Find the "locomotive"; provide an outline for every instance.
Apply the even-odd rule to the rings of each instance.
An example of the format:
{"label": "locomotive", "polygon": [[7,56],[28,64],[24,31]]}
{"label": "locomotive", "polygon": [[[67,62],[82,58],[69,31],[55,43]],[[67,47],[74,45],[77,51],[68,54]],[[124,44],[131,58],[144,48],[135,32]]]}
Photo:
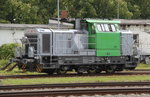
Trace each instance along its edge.
{"label": "locomotive", "polygon": [[102,73],[100,72],[104,71],[107,73],[113,73],[116,71],[121,71],[125,69],[129,70],[133,70],[137,66],[138,60],[138,54],[137,47],[133,33],[129,31],[120,31],[119,24],[120,26],[120,21],[108,20],[100,20],[86,19],[82,20],[78,19],[76,21],[75,28],[77,29],[66,29],[68,30],[60,29],[49,29],[41,28],[27,29],[24,34],[24,38],[20,39],[22,43],[22,47],[18,48],[17,49],[15,58],[12,59],[12,61],[17,63],[19,68],[25,71],[31,71],[44,72],[49,74],[53,74],[55,73],[60,74],[64,74],[68,71],[74,71],[80,74],[87,72],[88,73]]}

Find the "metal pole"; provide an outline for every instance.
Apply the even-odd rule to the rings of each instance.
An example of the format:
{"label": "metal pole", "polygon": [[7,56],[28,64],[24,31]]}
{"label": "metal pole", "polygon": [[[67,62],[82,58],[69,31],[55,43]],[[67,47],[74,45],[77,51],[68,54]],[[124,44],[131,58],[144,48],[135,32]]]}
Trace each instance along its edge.
{"label": "metal pole", "polygon": [[59,4],[59,0],[57,0],[57,9],[58,13],[57,11],[58,17],[58,29],[60,28],[60,24],[59,17],[60,19],[59,12],[59,7],[60,9]]}
{"label": "metal pole", "polygon": [[119,2],[119,0],[118,1],[118,5],[117,12],[118,10],[117,15],[118,20],[120,16],[118,15],[120,14],[119,11],[120,7]]}

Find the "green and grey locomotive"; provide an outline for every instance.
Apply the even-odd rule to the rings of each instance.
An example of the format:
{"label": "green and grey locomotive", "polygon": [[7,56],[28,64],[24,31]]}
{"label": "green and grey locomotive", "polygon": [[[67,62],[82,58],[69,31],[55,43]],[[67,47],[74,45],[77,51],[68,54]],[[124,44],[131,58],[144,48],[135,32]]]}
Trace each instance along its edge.
{"label": "green and grey locomotive", "polygon": [[99,72],[104,71],[107,73],[113,73],[116,71],[121,71],[125,69],[132,70],[137,66],[138,60],[138,55],[136,41],[133,37],[134,36],[132,32],[128,31],[120,31],[119,27],[120,21],[106,20],[97,20],[88,19],[81,21],[77,20],[76,25],[76,29],[65,30],[59,29],[55,30],[51,29],[37,28],[33,29],[29,29],[25,32],[24,36],[21,40],[23,45],[20,49],[18,48],[17,47],[16,57],[12,59],[12,61],[17,62],[19,68],[28,71],[47,72],[45,73],[51,74],[55,73],[62,74],[66,73],[68,71],[74,71],[78,73],[82,73],[86,72],[91,73],[101,73]]}

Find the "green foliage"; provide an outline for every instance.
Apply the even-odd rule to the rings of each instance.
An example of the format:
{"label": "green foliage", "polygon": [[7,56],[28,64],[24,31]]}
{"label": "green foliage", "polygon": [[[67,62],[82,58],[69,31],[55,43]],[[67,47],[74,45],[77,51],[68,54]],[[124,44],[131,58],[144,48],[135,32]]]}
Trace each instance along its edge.
{"label": "green foliage", "polygon": [[[63,10],[67,10],[70,18],[107,18],[105,19],[112,18],[117,18],[117,13],[119,8],[119,14],[120,18],[125,19],[150,19],[150,0],[60,0],[60,11]],[[0,23],[19,23],[38,24],[46,24],[48,23],[48,19],[53,17],[56,18],[57,16],[57,0],[0,0]],[[118,9],[118,5],[119,3],[119,7]]]}
{"label": "green foliage", "polygon": [[11,44],[5,44],[0,47],[0,60],[8,60],[10,58],[14,57],[15,49],[18,45],[18,44],[13,43]]}
{"label": "green foliage", "polygon": [[8,60],[6,60],[2,59],[1,61],[0,59],[0,68],[1,68],[6,65],[8,64]]}

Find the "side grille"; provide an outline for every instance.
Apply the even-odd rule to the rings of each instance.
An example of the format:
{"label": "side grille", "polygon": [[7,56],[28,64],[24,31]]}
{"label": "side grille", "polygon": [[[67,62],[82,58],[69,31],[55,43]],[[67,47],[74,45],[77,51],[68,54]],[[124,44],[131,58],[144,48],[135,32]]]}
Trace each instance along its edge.
{"label": "side grille", "polygon": [[50,53],[50,34],[43,34],[42,37],[42,52],[45,53]]}

